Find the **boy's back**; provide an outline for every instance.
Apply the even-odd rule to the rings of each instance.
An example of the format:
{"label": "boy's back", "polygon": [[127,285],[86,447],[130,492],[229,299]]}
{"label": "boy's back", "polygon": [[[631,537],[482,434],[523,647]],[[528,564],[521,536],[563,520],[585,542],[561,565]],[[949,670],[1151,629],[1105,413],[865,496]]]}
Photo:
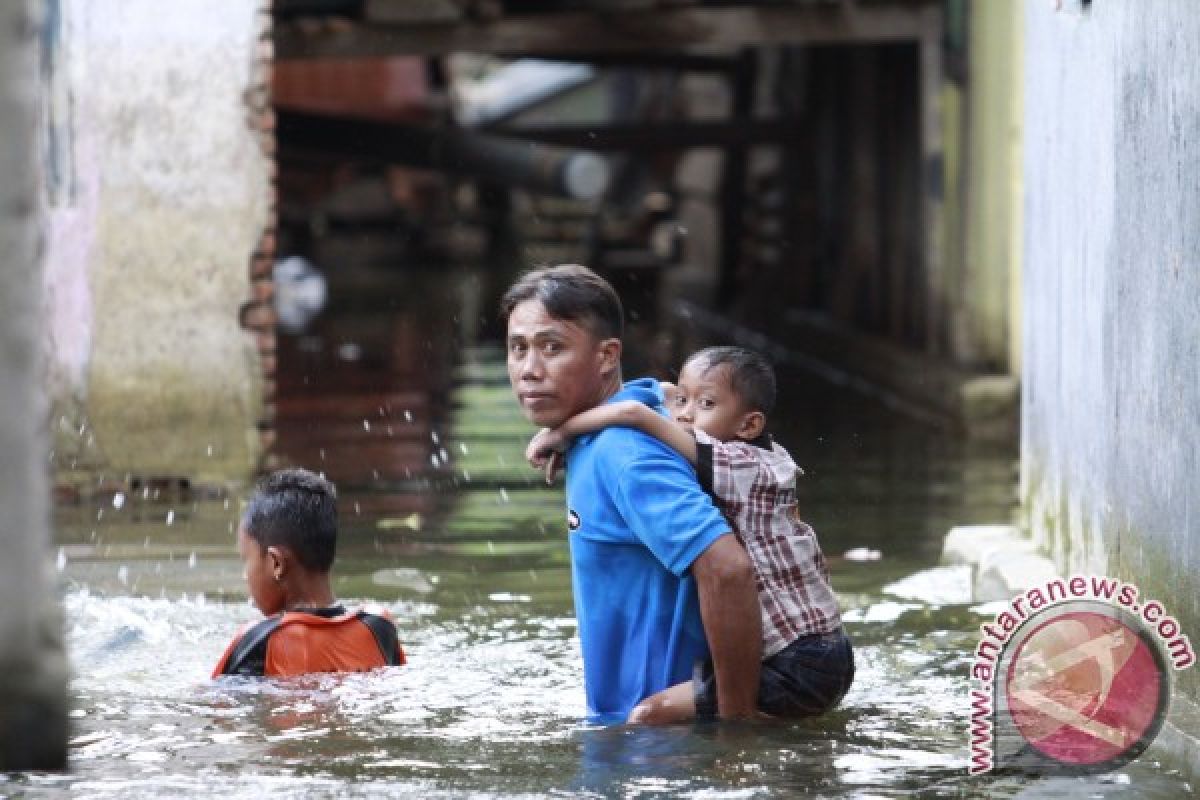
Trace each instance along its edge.
{"label": "boy's back", "polygon": [[274,615],[250,626],[230,643],[214,670],[213,676],[234,675],[283,677],[318,672],[364,671],[379,667],[404,665],[407,661],[394,626],[386,612],[374,613],[361,609],[348,611],[341,605],[328,608],[286,612]]}
{"label": "boy's back", "polygon": [[746,549],[754,567],[758,585],[764,636],[764,658],[775,654],[799,636],[831,633],[842,625],[836,598],[830,586],[827,566],[812,528],[799,518],[795,487],[797,468],[787,451],[764,435],[752,443],[738,440],[720,442],[697,428],[693,430],[697,444],[697,476],[702,486],[714,497]]}
{"label": "boy's back", "polygon": [[238,547],[251,600],[267,618],[247,628],[228,646],[213,674],[288,676],[313,672],[356,671],[406,663],[394,626],[386,612],[348,611],[334,599],[330,574],[336,551],[337,529],[336,488],[322,476],[301,468],[280,470],[261,481],[250,498],[238,529]]}

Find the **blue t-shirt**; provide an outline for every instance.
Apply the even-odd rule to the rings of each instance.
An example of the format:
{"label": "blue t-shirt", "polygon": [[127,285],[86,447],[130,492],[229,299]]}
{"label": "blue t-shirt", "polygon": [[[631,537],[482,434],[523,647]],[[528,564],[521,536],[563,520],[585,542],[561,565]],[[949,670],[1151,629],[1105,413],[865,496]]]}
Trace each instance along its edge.
{"label": "blue t-shirt", "polygon": [[[567,497],[575,607],[582,647],[587,705],[593,719],[622,722],[635,705],[651,694],[691,678],[694,662],[708,655],[695,581],[689,570],[694,560],[731,528],[698,483],[695,472],[683,457],[655,438],[632,429],[614,427],[577,438],[567,453]],[[631,381],[608,402],[634,399],[664,412],[661,386],[651,378]]]}

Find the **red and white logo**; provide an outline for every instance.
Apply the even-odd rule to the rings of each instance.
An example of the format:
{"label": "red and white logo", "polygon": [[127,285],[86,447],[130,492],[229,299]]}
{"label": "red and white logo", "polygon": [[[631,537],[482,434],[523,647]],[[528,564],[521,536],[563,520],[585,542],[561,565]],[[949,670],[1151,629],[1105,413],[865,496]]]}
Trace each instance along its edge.
{"label": "red and white logo", "polygon": [[1169,694],[1169,673],[1160,648],[1133,615],[1105,603],[1086,601],[1051,607],[1031,620],[1008,644],[996,691],[998,727],[1008,730],[1008,758],[1000,757],[999,763],[1039,767],[1056,766],[1066,772],[1095,772],[1115,768],[1139,755],[1155,738],[1166,716]]}

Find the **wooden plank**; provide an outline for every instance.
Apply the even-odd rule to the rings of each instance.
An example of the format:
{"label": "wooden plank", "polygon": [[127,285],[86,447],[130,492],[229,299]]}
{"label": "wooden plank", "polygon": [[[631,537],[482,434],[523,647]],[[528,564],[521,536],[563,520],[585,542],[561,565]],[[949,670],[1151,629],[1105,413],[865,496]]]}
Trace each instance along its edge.
{"label": "wooden plank", "polygon": [[[744,229],[744,210],[747,174],[748,148],[744,142],[734,142],[725,149],[720,189],[719,224],[720,228],[717,300],[720,307],[728,308],[738,293],[742,260]],[[755,86],[758,72],[755,52],[747,47],[739,54],[739,67],[731,77],[730,84],[732,98],[731,121],[736,125],[748,122],[753,111]]]}
{"label": "wooden plank", "polygon": [[345,58],[415,54],[432,55],[455,52],[566,56],[572,53],[613,53],[774,44],[839,44],[916,40],[924,34],[930,14],[940,18],[940,4],[898,3],[867,6],[859,5],[719,8],[697,7],[610,12],[584,11],[505,16],[498,19],[415,25],[363,23],[345,19],[327,20],[313,19],[277,20],[275,35],[277,58]]}
{"label": "wooden plank", "polygon": [[456,22],[463,18],[462,4],[453,0],[366,0],[363,12],[365,19],[385,23],[407,23],[428,24]]}
{"label": "wooden plank", "polygon": [[654,150],[677,150],[699,147],[751,146],[758,144],[786,144],[793,147],[802,146],[805,131],[800,119],[766,119],[723,122],[651,122],[628,124],[564,125],[560,126],[499,128],[487,129],[490,134],[536,141],[543,143],[601,151],[614,150],[647,151]]}

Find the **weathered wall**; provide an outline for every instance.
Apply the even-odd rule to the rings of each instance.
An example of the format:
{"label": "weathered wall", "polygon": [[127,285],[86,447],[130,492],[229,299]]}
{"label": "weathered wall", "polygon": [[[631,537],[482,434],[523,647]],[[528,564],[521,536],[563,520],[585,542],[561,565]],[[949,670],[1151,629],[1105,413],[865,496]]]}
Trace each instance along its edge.
{"label": "weathered wall", "polygon": [[54,408],[56,466],[63,470],[188,476],[205,480],[236,480],[249,474],[260,455],[256,424],[262,409],[261,367],[253,339],[239,324],[239,306],[250,298],[250,258],[268,221],[270,157],[264,150],[252,104],[263,83],[259,34],[268,21],[261,2],[180,0],[165,14],[155,0],[122,0],[100,4],[81,0],[51,0],[42,79],[49,97],[44,154],[49,224],[46,282],[49,360],[47,376]]}
{"label": "weathered wall", "polygon": [[40,424],[42,407],[38,390],[41,276],[41,238],[34,153],[36,124],[36,48],[34,2],[25,0],[0,4],[0,165],[0,455],[0,659],[0,771],[62,768],[66,759],[66,673],[50,600],[48,487],[45,465],[45,438]]}
{"label": "weathered wall", "polygon": [[[1088,8],[1069,0],[1057,13],[1051,3],[1026,3],[1024,326],[1022,488],[1034,536],[1049,548],[1062,569],[1112,573],[1137,582],[1145,593],[1165,601],[1194,641],[1200,640],[1200,503],[1200,456],[1200,90],[1200,15],[1193,0],[1093,1]],[[1183,686],[1196,697],[1200,671],[1183,672]]]}

